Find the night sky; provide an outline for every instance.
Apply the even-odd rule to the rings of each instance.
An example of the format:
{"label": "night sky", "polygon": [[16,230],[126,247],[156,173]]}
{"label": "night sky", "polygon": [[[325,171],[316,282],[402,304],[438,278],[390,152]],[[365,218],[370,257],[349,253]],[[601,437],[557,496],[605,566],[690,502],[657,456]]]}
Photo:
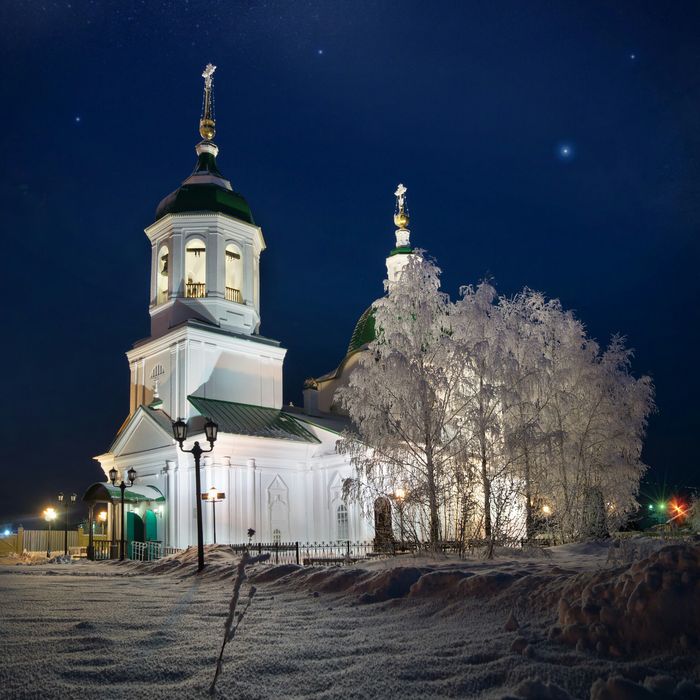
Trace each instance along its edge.
{"label": "night sky", "polygon": [[91,457],[106,450],[128,411],[129,373],[124,352],[149,333],[148,298],[150,247],[142,229],[152,222],[156,204],[193,170],[204,64],[214,62],[219,167],[248,201],[269,245],[262,257],[261,332],[286,346],[285,402],[300,403],[303,378],[328,372],[342,359],[356,319],[382,291],[385,257],[393,245],[393,192],[398,182],[407,184],[413,244],[427,249],[443,268],[443,287],[454,296],[461,285],[492,277],[501,293],[512,294],[526,285],[561,299],[602,343],[619,330],[636,350],[635,372],[654,376],[659,412],[652,418],[644,455],[654,480],[698,485],[698,230],[700,219],[700,5],[696,2],[301,2],[66,2],[5,0],[0,4],[2,121],[1,144],[3,379],[0,523],[28,524],[62,490],[80,493],[103,474]]}

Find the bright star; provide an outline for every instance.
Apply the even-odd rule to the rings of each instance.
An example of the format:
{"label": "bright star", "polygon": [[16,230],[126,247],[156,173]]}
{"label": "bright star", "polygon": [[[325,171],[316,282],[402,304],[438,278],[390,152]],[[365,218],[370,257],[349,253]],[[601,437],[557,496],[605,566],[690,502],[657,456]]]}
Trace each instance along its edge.
{"label": "bright star", "polygon": [[560,144],[557,148],[557,154],[560,160],[571,160],[574,155],[574,149],[572,145],[568,143],[563,143],[565,144]]}
{"label": "bright star", "polygon": [[317,52],[318,55],[323,55],[324,52],[323,49],[318,49]]}
{"label": "bright star", "polygon": [[76,115],[74,120],[76,123],[80,123],[81,121],[81,117]]}
{"label": "bright star", "polygon": [[631,61],[636,59],[636,54],[632,53],[631,53],[629,57]]}

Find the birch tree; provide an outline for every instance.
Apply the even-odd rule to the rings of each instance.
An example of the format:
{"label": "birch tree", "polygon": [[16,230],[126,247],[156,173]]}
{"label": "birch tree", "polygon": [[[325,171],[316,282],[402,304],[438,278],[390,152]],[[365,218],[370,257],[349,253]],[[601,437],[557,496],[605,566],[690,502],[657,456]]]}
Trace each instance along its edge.
{"label": "birch tree", "polygon": [[459,433],[455,428],[455,391],[462,377],[462,365],[457,346],[451,338],[451,304],[448,296],[440,291],[440,271],[433,262],[418,253],[411,256],[398,281],[386,284],[387,295],[374,305],[376,337],[361,358],[346,387],[337,392],[337,398],[352,418],[354,426],[341,443],[341,450],[349,454],[358,477],[346,483],[346,492],[362,500],[369,506],[377,494],[393,494],[400,488],[407,494],[406,503],[424,513],[430,543],[437,543],[442,537],[440,510],[451,496],[454,485]]}

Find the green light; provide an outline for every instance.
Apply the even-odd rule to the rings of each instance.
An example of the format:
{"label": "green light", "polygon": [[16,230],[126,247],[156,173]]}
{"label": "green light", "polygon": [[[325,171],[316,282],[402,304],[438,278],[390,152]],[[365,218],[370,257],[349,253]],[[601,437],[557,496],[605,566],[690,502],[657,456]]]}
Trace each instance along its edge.
{"label": "green light", "polygon": [[649,510],[654,510],[654,506],[653,504],[649,504],[648,507]]}
{"label": "green light", "polygon": [[663,510],[662,511],[666,510],[666,504],[662,502],[658,505],[659,510]]}

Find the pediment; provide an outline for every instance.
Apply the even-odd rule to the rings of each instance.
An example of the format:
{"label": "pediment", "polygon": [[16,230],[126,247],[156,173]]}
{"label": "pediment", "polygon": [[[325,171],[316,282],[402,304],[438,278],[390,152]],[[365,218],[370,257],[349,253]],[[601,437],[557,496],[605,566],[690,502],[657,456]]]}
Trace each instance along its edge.
{"label": "pediment", "polygon": [[128,422],[115,440],[109,451],[115,456],[127,456],[173,446],[174,442],[172,436],[165,431],[152,417],[147,414],[146,410],[140,407]]}

